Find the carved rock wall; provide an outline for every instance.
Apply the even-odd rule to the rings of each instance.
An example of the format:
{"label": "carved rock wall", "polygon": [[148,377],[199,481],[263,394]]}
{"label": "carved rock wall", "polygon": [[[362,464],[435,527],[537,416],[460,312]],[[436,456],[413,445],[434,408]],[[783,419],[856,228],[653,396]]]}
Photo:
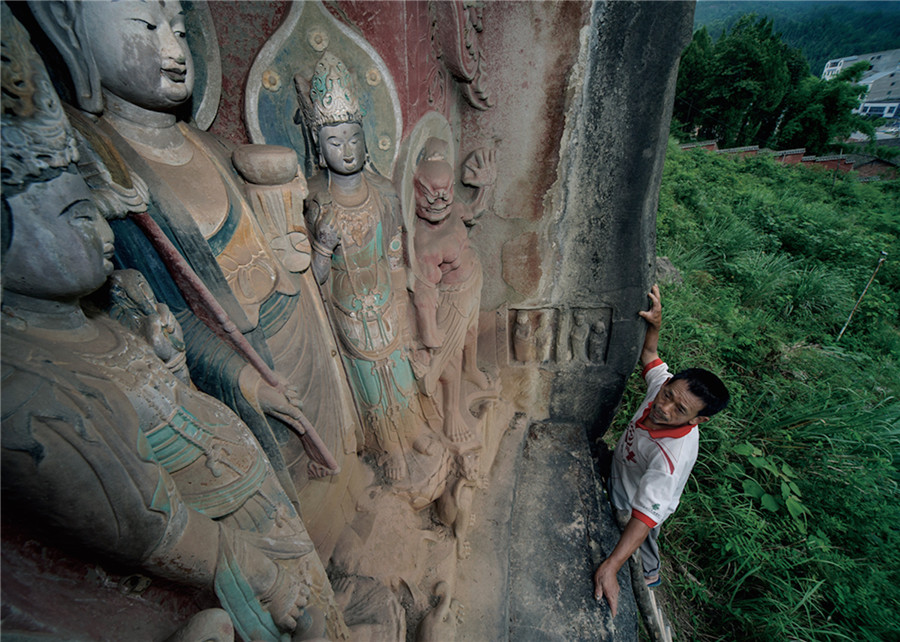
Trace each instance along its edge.
{"label": "carved rock wall", "polygon": [[[443,114],[457,133],[460,156],[486,143],[495,145],[500,168],[493,208],[471,232],[472,245],[479,251],[485,270],[482,311],[506,307],[531,311],[535,330],[545,310],[553,310],[551,329],[556,347],[550,368],[544,359],[511,376],[510,387],[519,407],[533,417],[588,422],[604,430],[612,416],[628,374],[636,361],[644,329],[635,312],[645,304],[653,269],[656,207],[678,59],[690,36],[694,2],[489,2],[478,8],[450,2],[386,3],[342,0],[325,5],[332,14],[358,32],[380,53],[394,78],[401,106],[404,137],[429,110]],[[210,4],[223,52],[259,50],[268,34],[255,25],[273,23],[284,11],[284,2]],[[606,332],[603,358],[570,358],[569,338],[576,309],[603,311],[587,318],[591,337]],[[236,141],[246,140],[246,133],[232,111],[239,108],[226,88],[214,132]],[[251,57],[223,53],[224,78],[246,78]],[[513,351],[513,324],[508,324],[508,345],[500,349]],[[594,385],[573,387],[570,383],[586,379]],[[240,12],[253,11],[253,21]]]}
{"label": "carved rock wall", "polygon": [[679,57],[692,32],[693,3],[678,2],[611,2],[594,6],[587,51],[583,51],[583,84],[580,88],[581,104],[567,125],[560,175],[546,223],[547,243],[559,253],[548,291],[563,299],[564,306],[612,308],[612,316],[608,328],[610,345],[604,365],[591,372],[602,394],[573,397],[573,382],[584,380],[578,368],[566,370],[555,382],[550,413],[558,418],[593,420],[602,431],[611,419],[626,378],[635,365],[645,326],[635,312],[645,306],[655,263],[655,219]]}
{"label": "carved rock wall", "polygon": [[[413,139],[419,125],[436,112],[448,126],[457,159],[484,145],[494,149],[499,167],[495,198],[469,235],[484,267],[478,355],[498,367],[504,398],[532,420],[546,418],[605,429],[636,360],[644,326],[635,313],[645,305],[653,268],[655,214],[678,58],[691,33],[692,2],[388,2],[336,0],[320,6],[373,47],[390,73],[364,77],[370,88],[392,75],[399,108],[398,126],[382,149]],[[330,539],[318,552],[339,562],[362,549],[369,567],[356,569],[362,576],[398,578],[392,584],[406,583],[413,601],[408,622],[411,631],[431,602],[421,587],[442,586],[436,579],[453,579],[456,560],[450,537],[435,537],[431,515],[386,493],[341,507],[359,540],[347,537],[335,543],[331,534],[310,528],[315,540]],[[277,2],[209,3],[221,52],[222,98],[211,132],[237,143],[249,141],[242,94],[255,56],[296,4]],[[132,602],[174,600],[171,611],[188,612],[191,598],[156,586],[145,594],[130,587],[131,577],[95,580],[92,569],[73,565],[71,576],[96,582],[99,602],[112,587]],[[469,509],[458,499],[468,493],[468,503],[488,471],[468,470],[461,456],[452,496],[460,504],[436,509],[462,544]],[[482,439],[488,469],[509,418],[486,402],[480,412],[495,430]],[[364,532],[394,533],[397,540],[418,536],[415,555],[402,547],[385,552],[382,538],[365,539]],[[3,561],[28,566],[43,555],[21,542]],[[148,622],[147,637],[160,637],[169,622]],[[393,503],[400,504],[407,521],[392,519]],[[474,193],[460,186],[460,202],[472,203]],[[311,510],[310,522],[324,522],[324,510]],[[303,34],[311,47],[314,34]]]}
{"label": "carved rock wall", "polygon": [[[530,311],[535,341],[554,344],[552,356],[537,359],[530,375],[518,374],[523,405],[537,414],[545,402],[547,412],[553,419],[593,423],[602,433],[611,418],[627,377],[636,362],[644,330],[636,311],[647,304],[645,294],[651,284],[655,242],[655,215],[678,59],[692,32],[693,2],[602,2],[594,3],[487,3],[482,36],[496,107],[485,112],[462,111],[462,149],[469,140],[496,139],[502,168],[494,209],[495,216],[484,221],[472,238],[484,258],[485,272],[501,278],[487,279],[482,301],[487,308],[507,302],[510,308]],[[587,328],[575,329],[577,313],[582,313]],[[511,350],[514,358],[514,324],[510,321]],[[581,354],[572,342],[586,346]],[[538,327],[546,315],[548,326]]]}

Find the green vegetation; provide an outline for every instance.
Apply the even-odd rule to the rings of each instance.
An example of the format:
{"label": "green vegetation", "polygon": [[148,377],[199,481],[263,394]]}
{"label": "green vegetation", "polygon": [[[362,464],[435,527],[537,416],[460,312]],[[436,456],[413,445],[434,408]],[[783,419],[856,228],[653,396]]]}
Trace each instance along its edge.
{"label": "green vegetation", "polygon": [[826,81],[810,75],[809,68],[800,51],[787,45],[774,30],[772,20],[749,14],[740,18],[733,27],[714,42],[705,27],[697,31],[682,57],[677,83],[673,119],[673,130],[696,139],[716,139],[722,148],[752,145],[782,149],[804,147],[812,154],[824,154],[833,140],[845,138],[858,129],[874,137],[873,123],[851,111],[859,105],[860,89],[854,84],[869,67],[868,61],[851,66],[836,78]]}
{"label": "green vegetation", "polygon": [[773,19],[775,30],[781,34],[785,43],[801,50],[815,76],[821,76],[825,63],[830,59],[897,48],[900,44],[900,2],[862,1],[778,1],[744,0],[738,1],[702,0],[697,3],[695,15],[695,30],[705,26],[714,38],[731,28],[741,16],[752,13]]}
{"label": "green vegetation", "polygon": [[[854,177],[777,164],[769,157],[738,158],[695,150],[681,151],[673,141],[669,148],[660,197],[657,252],[672,259],[685,282],[661,284],[664,320],[659,352],[674,370],[698,364],[719,373],[733,393],[731,407],[701,427],[701,454],[678,510],[663,528],[665,600],[680,640],[900,640],[900,268],[900,182],[858,183]],[[630,379],[620,414],[607,439],[616,439],[644,395],[644,384],[636,374]],[[889,255],[840,341],[835,339],[884,250]]]}

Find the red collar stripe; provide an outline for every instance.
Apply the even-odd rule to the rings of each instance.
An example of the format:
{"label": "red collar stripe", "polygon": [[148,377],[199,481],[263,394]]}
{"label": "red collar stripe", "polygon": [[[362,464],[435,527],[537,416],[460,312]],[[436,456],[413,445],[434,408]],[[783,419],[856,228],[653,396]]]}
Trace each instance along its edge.
{"label": "red collar stripe", "polygon": [[644,425],[644,423],[654,403],[650,402],[639,420],[636,422],[636,426],[648,432],[650,436],[655,439],[666,438],[680,438],[686,436],[697,424],[689,424],[678,427],[663,429],[651,429]]}

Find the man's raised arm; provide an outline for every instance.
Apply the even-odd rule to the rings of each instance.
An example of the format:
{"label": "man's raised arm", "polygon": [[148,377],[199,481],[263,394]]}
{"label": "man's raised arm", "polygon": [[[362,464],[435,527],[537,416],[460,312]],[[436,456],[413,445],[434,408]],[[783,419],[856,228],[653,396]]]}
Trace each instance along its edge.
{"label": "man's raised arm", "polygon": [[651,301],[651,307],[649,311],[639,311],[639,315],[647,321],[648,326],[641,354],[642,365],[646,366],[659,358],[658,353],[658,343],[662,317],[660,295],[658,285],[654,284],[648,296]]}

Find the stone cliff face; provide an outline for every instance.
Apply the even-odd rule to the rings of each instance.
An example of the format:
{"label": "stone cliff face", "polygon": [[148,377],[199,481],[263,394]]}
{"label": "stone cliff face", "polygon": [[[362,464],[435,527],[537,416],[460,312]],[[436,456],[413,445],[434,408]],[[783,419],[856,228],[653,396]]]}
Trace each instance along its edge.
{"label": "stone cliff face", "polygon": [[[505,310],[498,359],[509,367],[504,389],[530,417],[586,422],[602,434],[610,421],[627,377],[636,361],[644,329],[635,312],[644,305],[654,272],[655,213],[679,58],[691,35],[694,2],[501,2],[465,9],[458,3],[390,3],[338,2],[327,6],[334,15],[373,44],[393,76],[402,113],[402,134],[407,137],[424,114],[436,111],[448,119],[462,155],[488,142],[496,147],[500,167],[493,207],[472,231],[471,239],[485,266],[482,311]],[[284,2],[210,5],[227,52],[232,41],[250,52],[262,44],[263,33],[252,36],[252,26],[284,12]],[[516,358],[514,329],[519,310],[544,354]],[[226,109],[212,129],[236,141],[247,135]],[[225,78],[244,78],[240,55],[224,55]],[[222,107],[240,109],[228,92]],[[237,12],[252,10],[253,22]]]}
{"label": "stone cliff face", "polygon": [[[446,148],[440,160],[455,171],[455,214],[462,220],[451,243],[442,237],[426,247],[444,252],[443,275],[455,272],[454,256],[476,254],[480,272],[480,310],[467,310],[457,357],[427,353],[417,335],[414,304],[398,303],[397,331],[418,381],[410,383],[421,430],[406,441],[409,480],[383,480],[383,452],[373,450],[358,400],[344,440],[331,447],[347,462],[333,481],[303,481],[302,513],[351,626],[354,620],[393,638],[411,637],[422,620],[422,638],[452,639],[447,618],[435,624],[426,614],[439,596],[442,604],[477,596],[462,577],[476,566],[456,559],[501,559],[510,542],[501,536],[479,555],[477,538],[466,539],[473,504],[512,505],[485,490],[495,458],[511,473],[499,493],[515,493],[517,456],[528,425],[546,421],[543,436],[552,441],[553,426],[587,430],[588,443],[606,430],[638,357],[645,327],[636,312],[645,307],[655,268],[655,217],[679,57],[690,38],[694,2],[567,2],[495,1],[477,5],[460,0],[409,2],[339,0],[335,2],[283,2],[186,3],[188,39],[198,68],[193,108],[198,126],[231,143],[269,143],[292,148],[323,207],[333,206],[312,135],[304,127],[294,74],[308,81],[323,52],[336,54],[356,77],[368,151],[369,181],[384,195],[385,212],[396,199],[411,249],[422,188],[413,175],[426,154],[426,140],[440,139]],[[162,638],[200,607],[216,605],[209,592],[183,588],[121,568],[101,568],[93,557],[66,554],[34,537],[28,527],[10,529],[4,513],[4,626],[107,640],[109,627],[130,607],[143,624],[133,631],[146,639]],[[299,199],[283,213],[293,236],[268,235],[315,258],[312,224]],[[57,79],[66,79],[64,63],[40,37],[43,56]],[[461,412],[469,426],[451,435],[441,421],[451,410]],[[393,595],[390,613],[367,611],[387,588]],[[274,198],[254,211],[278,212],[285,196],[266,183]],[[509,569],[479,568],[503,590]],[[413,269],[406,280],[393,274],[391,288],[417,287]],[[38,39],[39,29],[21,5],[13,9]],[[488,376],[464,369],[477,344],[478,364]],[[52,603],[34,598],[32,584],[58,596]],[[396,271],[400,242],[381,258]],[[464,317],[458,293],[440,300]],[[95,609],[64,606],[73,593]],[[328,334],[335,310],[317,316]],[[500,629],[507,623],[506,613],[489,614]],[[329,352],[340,368],[339,338]],[[441,294],[459,292],[450,278]],[[458,409],[445,401],[450,393],[459,396]],[[464,370],[449,384],[451,365]],[[439,192],[439,174],[427,187]],[[427,373],[438,362],[447,371]],[[317,294],[312,283],[301,296]]]}

